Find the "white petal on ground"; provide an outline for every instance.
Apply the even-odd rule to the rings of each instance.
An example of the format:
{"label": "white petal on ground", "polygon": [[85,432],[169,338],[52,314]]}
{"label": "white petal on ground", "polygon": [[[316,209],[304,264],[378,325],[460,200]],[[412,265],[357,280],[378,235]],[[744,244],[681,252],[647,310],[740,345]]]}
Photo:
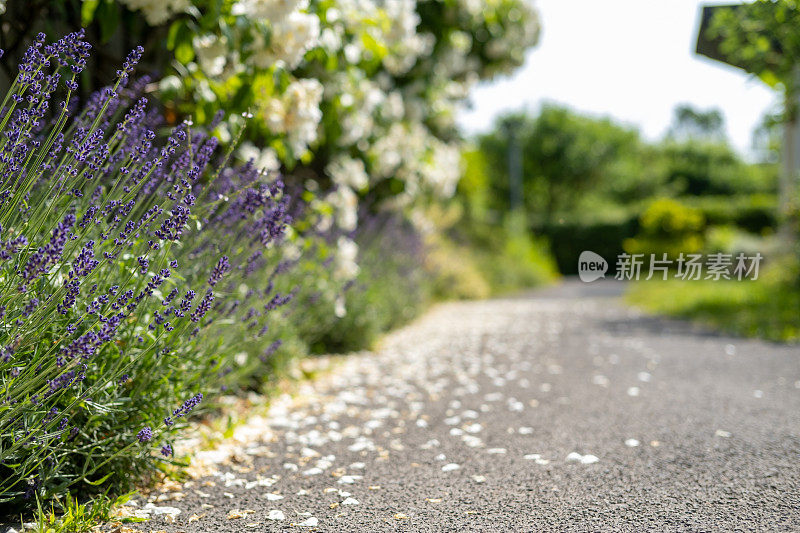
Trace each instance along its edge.
{"label": "white petal on ground", "polygon": [[296,524],[297,526],[304,527],[315,527],[319,524],[319,520],[315,517],[314,518],[313,516],[308,518],[302,522]]}
{"label": "white petal on ground", "polygon": [[630,438],[626,440],[625,441],[625,445],[629,447],[637,447],[641,444],[640,443],[637,439]]}
{"label": "white petal on ground", "polygon": [[506,454],[507,450],[504,448],[491,448],[487,450],[487,453],[492,454]]}
{"label": "white petal on ground", "polygon": [[719,429],[715,431],[715,436],[723,438],[729,438],[731,437],[731,433],[727,431]]}
{"label": "white petal on ground", "polygon": [[541,458],[541,455],[539,454],[528,454],[523,456],[523,458],[526,460],[536,460]]}
{"label": "white petal on ground", "polygon": [[285,515],[282,511],[278,510],[270,510],[266,517],[268,520],[272,520],[276,521],[279,520],[283,520],[285,519]]}
{"label": "white petal on ground", "polygon": [[582,456],[582,457],[580,461],[582,464],[593,464],[598,462],[599,458],[594,455],[589,454]]}
{"label": "white petal on ground", "polygon": [[521,402],[515,399],[510,399],[508,402],[508,407],[510,411],[515,412],[522,412],[524,409],[524,404]]}
{"label": "white petal on ground", "polygon": [[362,479],[363,477],[364,476],[356,475],[344,475],[339,478],[338,483],[343,484],[353,484],[357,481]]}
{"label": "white petal on ground", "polygon": [[581,461],[581,460],[583,456],[580,454],[576,452],[572,452],[567,455],[566,460],[567,461]]}
{"label": "white petal on ground", "polygon": [[531,427],[521,427],[518,429],[518,433],[522,435],[528,435],[533,434],[533,428]]}
{"label": "white petal on ground", "polygon": [[634,386],[629,388],[628,387],[627,393],[629,396],[634,397],[639,396],[640,392],[640,391],[639,387]]}
{"label": "white petal on ground", "polygon": [[341,505],[358,505],[361,503],[356,499],[351,497],[347,497],[343,502],[342,500]]}
{"label": "white petal on ground", "polygon": [[284,496],[276,494],[271,493],[267,493],[265,496],[268,501],[276,501],[280,500],[284,498]]}
{"label": "white petal on ground", "polygon": [[161,507],[156,506],[151,503],[149,503],[144,506],[143,510],[154,516],[164,515],[173,516],[173,517],[178,515],[181,513],[181,509],[174,507],[165,506]]}
{"label": "white petal on ground", "polygon": [[304,457],[316,457],[320,456],[320,453],[310,448],[306,447],[301,450],[301,456]]}
{"label": "white petal on ground", "polygon": [[460,465],[459,465],[455,463],[450,463],[443,466],[442,469],[443,472],[447,472],[454,471],[460,469]]}
{"label": "white petal on ground", "polygon": [[479,438],[473,435],[462,435],[462,440],[467,447],[471,447],[475,448],[483,445],[483,441]]}

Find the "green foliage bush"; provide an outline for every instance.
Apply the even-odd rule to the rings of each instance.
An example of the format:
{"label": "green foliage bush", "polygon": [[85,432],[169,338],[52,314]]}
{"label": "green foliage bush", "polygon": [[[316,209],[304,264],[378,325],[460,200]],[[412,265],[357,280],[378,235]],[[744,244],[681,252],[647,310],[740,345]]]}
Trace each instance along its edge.
{"label": "green foliage bush", "polygon": [[475,240],[473,246],[474,250],[473,254],[478,268],[487,282],[492,294],[504,294],[523,289],[544,285],[552,282],[558,278],[558,269],[546,239],[532,234],[525,223],[525,218],[518,213],[510,213],[501,227],[484,228],[482,237]]}
{"label": "green foliage bush", "polygon": [[599,254],[607,260],[612,271],[616,256],[622,252],[622,243],[627,239],[633,238],[639,230],[638,216],[632,215],[603,220],[591,219],[587,220],[577,217],[561,221],[555,224],[542,226],[538,231],[548,240],[559,271],[563,274],[577,274],[579,256],[582,251],[589,250]]}
{"label": "green foliage bush", "polygon": [[749,256],[753,256],[757,253],[766,254],[768,248],[772,248],[762,236],[756,235],[743,231],[736,226],[728,225],[708,226],[705,239],[704,252],[709,253],[722,253],[735,255],[739,253],[744,253]]}
{"label": "green foliage bush", "polygon": [[396,215],[383,214],[372,216],[364,225],[356,239],[359,246],[359,274],[348,286],[342,295],[338,312],[339,318],[332,322],[318,334],[311,348],[314,353],[347,352],[370,348],[382,333],[402,325],[419,315],[431,298],[431,283],[423,266],[427,252],[421,236],[410,224]]}
{"label": "green foliage bush", "polygon": [[[481,149],[472,146],[463,152],[464,173],[457,189],[455,205],[459,213],[446,225],[447,233],[452,241],[461,245],[454,247],[452,261],[462,272],[462,289],[457,291],[466,296],[479,297],[488,294],[500,294],[549,283],[558,277],[558,270],[545,238],[535,236],[531,231],[525,214],[521,211],[507,213],[503,198],[497,197],[496,178],[496,167],[491,166],[491,158]],[[483,283],[478,281],[478,276],[483,279]]]}
{"label": "green foliage bush", "polygon": [[777,198],[774,194],[754,193],[731,196],[712,195],[714,196],[682,197],[681,202],[690,207],[700,210],[709,225],[731,225],[748,232],[756,234],[771,233],[777,226],[778,211]]}
{"label": "green foliage bush", "polygon": [[705,218],[699,210],[682,204],[674,199],[662,198],[653,201],[640,218],[640,230],[636,237],[623,241],[623,247],[627,253],[648,255],[666,253],[670,259],[675,259],[682,253],[696,253],[702,250],[704,242]]}

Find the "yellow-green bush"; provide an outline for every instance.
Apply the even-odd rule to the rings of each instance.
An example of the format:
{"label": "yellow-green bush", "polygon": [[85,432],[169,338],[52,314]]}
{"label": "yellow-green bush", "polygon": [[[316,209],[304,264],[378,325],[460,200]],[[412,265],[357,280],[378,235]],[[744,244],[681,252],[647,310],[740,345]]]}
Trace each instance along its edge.
{"label": "yellow-green bush", "polygon": [[640,230],[636,237],[623,241],[623,247],[626,252],[633,254],[661,254],[666,253],[671,258],[676,258],[682,253],[695,253],[703,250],[704,240],[705,218],[700,210],[685,205],[672,198],[660,198],[653,201],[647,208],[640,218]]}

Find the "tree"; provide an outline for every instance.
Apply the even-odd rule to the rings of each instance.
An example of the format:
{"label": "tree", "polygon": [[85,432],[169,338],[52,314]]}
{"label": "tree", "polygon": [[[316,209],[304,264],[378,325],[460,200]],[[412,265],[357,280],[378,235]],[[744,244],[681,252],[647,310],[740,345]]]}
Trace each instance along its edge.
{"label": "tree", "polygon": [[[785,98],[783,121],[785,125],[781,190],[780,212],[782,223],[781,233],[787,242],[797,245],[798,205],[798,172],[800,168],[800,67],[800,6],[796,0],[757,0],[753,3],[717,10],[711,22],[707,37],[719,41],[719,49],[728,64],[736,65],[757,76],[771,87],[783,90]],[[800,249],[796,252],[800,258]]]}
{"label": "tree", "polygon": [[724,117],[719,109],[700,110],[689,104],[682,104],[676,107],[672,124],[668,133],[668,137],[683,141],[694,140],[704,140],[723,141],[725,137],[725,130]]}
{"label": "tree", "polygon": [[510,193],[509,152],[512,131],[521,149],[524,204],[529,213],[537,215],[546,223],[552,222],[556,214],[574,206],[580,196],[591,188],[599,186],[622,155],[638,149],[639,140],[636,132],[617,125],[608,119],[599,119],[579,115],[563,107],[546,104],[536,118],[520,113],[501,117],[493,132],[480,138],[479,144],[495,174],[494,181],[496,208],[508,209]]}

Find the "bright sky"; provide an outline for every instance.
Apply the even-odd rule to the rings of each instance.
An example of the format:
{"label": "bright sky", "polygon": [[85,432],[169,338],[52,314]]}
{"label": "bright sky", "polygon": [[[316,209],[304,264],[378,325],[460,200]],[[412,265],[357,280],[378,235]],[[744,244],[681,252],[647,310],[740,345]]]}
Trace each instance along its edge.
{"label": "bright sky", "polygon": [[534,0],[543,26],[539,44],[528,53],[526,64],[510,77],[499,78],[473,90],[473,109],[462,112],[460,122],[467,134],[489,130],[495,116],[504,112],[526,108],[536,111],[542,102],[553,102],[596,115],[607,115],[636,127],[648,138],[657,139],[663,135],[671,122],[674,107],[681,103],[690,103],[700,108],[717,107],[724,113],[729,139],[743,154],[750,151],[752,132],[765,112],[778,104],[777,94],[741,70],[694,55],[700,6],[709,3],[737,3],[730,0],[722,2],[687,0]]}

